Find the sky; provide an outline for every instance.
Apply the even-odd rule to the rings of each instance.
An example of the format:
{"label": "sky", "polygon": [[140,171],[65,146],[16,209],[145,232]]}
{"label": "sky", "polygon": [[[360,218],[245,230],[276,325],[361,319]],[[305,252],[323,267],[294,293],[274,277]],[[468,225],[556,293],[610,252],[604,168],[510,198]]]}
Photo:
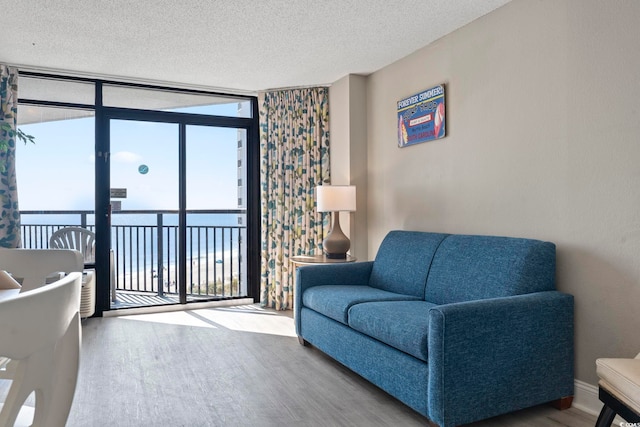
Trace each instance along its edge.
{"label": "sky", "polygon": [[[95,164],[94,141],[94,118],[90,117],[23,125],[19,127],[26,133],[35,136],[35,144],[18,142],[15,156],[20,210],[94,210],[94,168]],[[127,198],[121,199],[123,209],[178,209],[178,124],[111,120],[111,188],[127,188]],[[237,190],[237,152],[238,130],[187,125],[187,209],[234,209],[238,207]],[[237,104],[231,102],[223,108],[237,109]]]}

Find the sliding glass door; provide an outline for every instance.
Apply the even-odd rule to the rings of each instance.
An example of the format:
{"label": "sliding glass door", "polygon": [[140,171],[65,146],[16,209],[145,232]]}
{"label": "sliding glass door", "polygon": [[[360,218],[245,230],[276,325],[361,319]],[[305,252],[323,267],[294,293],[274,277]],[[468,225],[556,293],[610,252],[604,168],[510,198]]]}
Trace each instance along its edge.
{"label": "sliding glass door", "polygon": [[163,114],[154,120],[134,120],[115,118],[109,120],[109,184],[111,271],[111,309],[239,297],[248,295],[247,278],[246,144],[248,131],[244,129],[189,124],[188,118],[179,116],[175,122],[162,121]]}
{"label": "sliding glass door", "polygon": [[119,308],[174,303],[179,301],[178,278],[178,261],[180,257],[177,242],[177,233],[179,205],[179,125],[174,123],[125,120],[110,120],[110,182],[109,189],[111,221],[111,308]]}
{"label": "sliding glass door", "polygon": [[148,305],[250,296],[257,300],[259,292],[260,227],[259,214],[259,130],[256,97],[194,90],[20,71],[19,127],[35,138],[35,144],[19,145],[17,151],[23,248],[48,248],[50,234],[59,228],[80,226],[95,232],[96,315],[125,304]]}
{"label": "sliding glass door", "polygon": [[247,249],[246,180],[246,130],[240,129],[190,125],[186,127],[185,173],[186,231],[186,250],[189,255],[186,270],[187,298],[193,300],[247,295],[247,276],[246,253]]}

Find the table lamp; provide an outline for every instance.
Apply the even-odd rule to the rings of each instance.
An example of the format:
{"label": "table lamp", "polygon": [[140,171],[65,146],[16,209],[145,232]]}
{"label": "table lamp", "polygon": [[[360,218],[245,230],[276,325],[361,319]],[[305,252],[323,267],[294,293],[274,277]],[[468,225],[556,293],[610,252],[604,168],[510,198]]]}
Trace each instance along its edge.
{"label": "table lamp", "polygon": [[338,185],[324,185],[316,187],[317,201],[317,208],[319,212],[332,212],[333,214],[331,230],[323,241],[323,247],[326,257],[332,259],[346,259],[346,254],[350,247],[350,242],[346,235],[341,230],[339,219],[339,213],[342,211],[355,211],[356,205],[356,190],[355,186]]}

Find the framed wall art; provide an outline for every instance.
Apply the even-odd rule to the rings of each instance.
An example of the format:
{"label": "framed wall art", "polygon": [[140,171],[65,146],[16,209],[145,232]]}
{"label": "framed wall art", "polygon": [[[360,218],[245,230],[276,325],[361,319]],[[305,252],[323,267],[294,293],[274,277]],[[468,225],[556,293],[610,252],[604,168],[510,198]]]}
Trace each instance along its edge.
{"label": "framed wall art", "polygon": [[446,135],[445,116],[445,96],[444,85],[439,85],[398,101],[397,106],[398,134],[398,146],[403,147],[442,138]]}

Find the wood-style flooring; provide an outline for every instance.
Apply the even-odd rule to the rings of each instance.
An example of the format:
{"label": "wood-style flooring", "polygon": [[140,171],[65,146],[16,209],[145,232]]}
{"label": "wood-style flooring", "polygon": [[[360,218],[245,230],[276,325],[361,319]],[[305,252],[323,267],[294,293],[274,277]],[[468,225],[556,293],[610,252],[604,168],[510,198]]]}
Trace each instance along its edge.
{"label": "wood-style flooring", "polygon": [[[78,385],[68,427],[121,427],[276,426],[368,426],[426,426],[428,420],[315,349],[301,346],[296,339],[291,313],[283,314],[251,305],[244,306],[107,318],[93,318],[83,321],[83,351]],[[548,406],[540,406],[476,423],[472,427],[504,426],[525,427],[593,427],[596,418],[575,409],[559,411]]]}

